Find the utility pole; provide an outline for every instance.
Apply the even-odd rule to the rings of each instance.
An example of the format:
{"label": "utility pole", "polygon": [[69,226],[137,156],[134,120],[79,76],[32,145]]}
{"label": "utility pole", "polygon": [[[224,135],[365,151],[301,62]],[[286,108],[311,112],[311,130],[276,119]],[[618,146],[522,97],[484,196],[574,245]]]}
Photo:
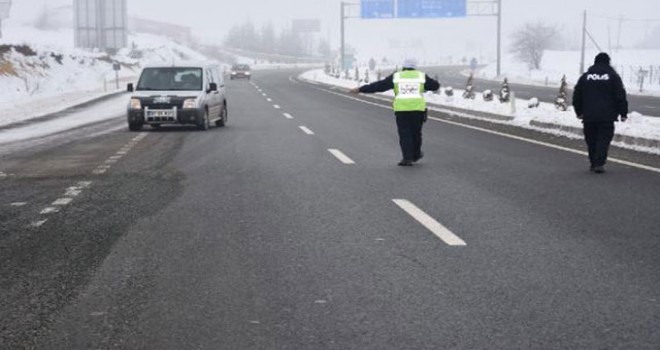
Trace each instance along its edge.
{"label": "utility pole", "polygon": [[580,75],[582,75],[585,71],[585,63],[586,47],[587,25],[587,12],[585,9],[584,14],[583,22],[582,43],[581,57],[580,70]]}
{"label": "utility pole", "polygon": [[621,47],[620,40],[621,42],[621,38],[622,26],[624,19],[623,15],[620,15],[618,27],[617,42],[617,48],[616,46],[617,53],[618,53]]}
{"label": "utility pole", "polygon": [[345,70],[345,22],[346,18],[345,15],[345,11],[346,3],[342,1],[340,4],[341,9],[340,12],[341,19],[340,20],[340,65],[342,72]]}
{"label": "utility pole", "polygon": [[502,16],[502,0],[497,0],[498,11],[497,28],[497,75],[500,76],[501,74],[501,38]]}

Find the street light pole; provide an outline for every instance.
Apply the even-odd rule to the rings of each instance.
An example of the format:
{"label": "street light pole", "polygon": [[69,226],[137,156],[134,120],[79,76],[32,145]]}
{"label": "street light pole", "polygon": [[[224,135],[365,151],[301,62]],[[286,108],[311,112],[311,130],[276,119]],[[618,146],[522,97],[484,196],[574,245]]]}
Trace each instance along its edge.
{"label": "street light pole", "polygon": [[583,17],[583,24],[582,43],[581,56],[580,71],[580,75],[582,75],[585,71],[585,63],[586,47],[587,25],[587,12],[585,9]]}
{"label": "street light pole", "polygon": [[501,74],[501,49],[502,44],[501,40],[502,36],[501,32],[502,24],[502,0],[497,0],[498,13],[497,26],[497,75],[500,76]]}

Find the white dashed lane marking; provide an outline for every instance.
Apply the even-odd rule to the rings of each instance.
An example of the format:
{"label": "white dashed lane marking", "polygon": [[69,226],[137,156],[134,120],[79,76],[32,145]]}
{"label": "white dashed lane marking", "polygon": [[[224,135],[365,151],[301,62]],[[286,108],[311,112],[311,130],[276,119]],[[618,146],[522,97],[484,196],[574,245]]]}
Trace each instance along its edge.
{"label": "white dashed lane marking", "polygon": [[14,202],[16,203],[11,203],[10,206],[15,207],[22,207],[27,205],[27,202]]}
{"label": "white dashed lane marking", "polygon": [[356,163],[354,161],[339,150],[335,149],[329,149],[329,152],[333,155],[340,161],[344,164],[348,165],[352,165]]}
{"label": "white dashed lane marking", "polygon": [[[92,183],[91,181],[80,181],[74,186],[68,187],[63,197],[56,200],[50,206],[43,209],[40,213],[42,215],[46,215],[58,213],[62,207],[66,206],[72,203],[76,197],[80,196],[83,191],[91,187]],[[113,164],[117,163],[121,158],[127,154],[145,138],[149,134],[141,133],[133,138],[133,139],[121,148],[115,155],[111,156],[91,172],[95,175],[100,175],[104,174],[111,169]],[[43,225],[48,220],[39,220],[31,223],[31,227],[37,228]]]}
{"label": "white dashed lane marking", "polygon": [[34,228],[38,228],[44,225],[48,220],[46,219],[44,220],[36,221],[31,223],[30,226]]}
{"label": "white dashed lane marking", "polygon": [[294,119],[294,118],[291,114],[287,113],[283,113],[284,117],[288,119]]}
{"label": "white dashed lane marking", "polygon": [[60,209],[53,207],[48,207],[44,209],[40,212],[41,215],[45,215],[50,214],[57,213],[61,210]]}
{"label": "white dashed lane marking", "polygon": [[59,199],[52,203],[53,206],[65,206],[70,204],[73,200],[73,198],[61,198]]}
{"label": "white dashed lane marking", "polygon": [[314,132],[305,126],[299,126],[299,127],[305,134],[310,135],[314,135]]}
{"label": "white dashed lane marking", "polygon": [[272,102],[273,100],[271,98],[267,98],[267,102]]}
{"label": "white dashed lane marking", "polygon": [[465,242],[436,220],[413,204],[407,200],[403,199],[395,199],[392,201],[435,235],[447,244],[451,246],[466,246]]}
{"label": "white dashed lane marking", "polygon": [[276,109],[280,109],[282,108],[278,105],[277,105],[272,106]]}

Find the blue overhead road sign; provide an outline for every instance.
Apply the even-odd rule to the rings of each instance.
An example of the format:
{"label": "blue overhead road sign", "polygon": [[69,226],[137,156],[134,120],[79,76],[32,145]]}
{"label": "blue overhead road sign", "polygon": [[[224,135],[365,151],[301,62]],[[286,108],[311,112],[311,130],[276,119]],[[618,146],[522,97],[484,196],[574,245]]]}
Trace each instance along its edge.
{"label": "blue overhead road sign", "polygon": [[397,17],[402,18],[435,18],[458,17],[466,17],[467,13],[467,7],[466,0],[398,0],[398,13]]}
{"label": "blue overhead road sign", "polygon": [[361,17],[364,19],[390,19],[395,17],[395,4],[394,0],[361,0]]}

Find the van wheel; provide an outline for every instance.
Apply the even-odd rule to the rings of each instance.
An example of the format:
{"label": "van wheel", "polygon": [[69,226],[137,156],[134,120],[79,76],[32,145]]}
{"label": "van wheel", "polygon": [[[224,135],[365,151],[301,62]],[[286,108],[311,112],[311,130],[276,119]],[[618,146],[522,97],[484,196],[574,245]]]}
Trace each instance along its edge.
{"label": "van wheel", "polygon": [[224,127],[226,124],[228,116],[228,114],[226,106],[224,107],[223,107],[220,118],[215,123],[217,127]]}
{"label": "van wheel", "polygon": [[206,110],[204,114],[203,120],[200,122],[202,123],[197,125],[198,130],[204,131],[208,130],[210,126],[209,123],[209,119],[208,110]]}
{"label": "van wheel", "polygon": [[141,131],[143,126],[143,124],[139,123],[134,123],[136,124],[130,123],[129,124],[129,130],[132,131]]}

